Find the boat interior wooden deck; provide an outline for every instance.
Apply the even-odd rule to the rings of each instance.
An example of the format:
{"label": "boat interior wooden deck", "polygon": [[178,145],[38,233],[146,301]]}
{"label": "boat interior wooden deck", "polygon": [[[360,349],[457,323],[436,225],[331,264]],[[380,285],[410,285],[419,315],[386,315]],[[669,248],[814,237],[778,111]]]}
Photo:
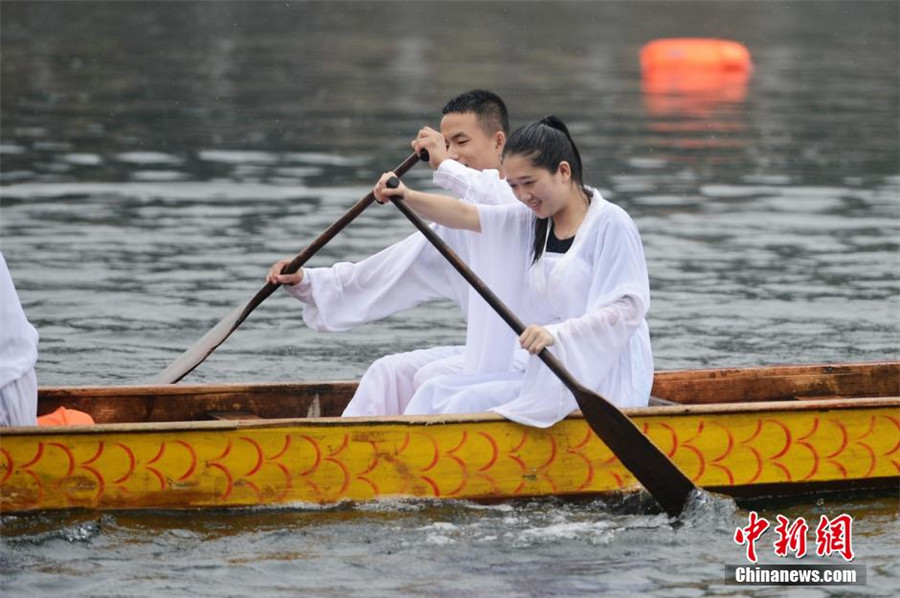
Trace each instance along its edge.
{"label": "boat interior wooden deck", "polygon": [[[338,417],[356,390],[356,382],[317,382],[310,383],[195,384],[83,387],[45,387],[40,390],[38,415],[48,414],[61,406],[89,413],[98,424],[186,422],[217,420],[243,420]],[[874,363],[835,365],[805,365],[656,372],[650,406],[687,406],[699,408],[735,404],[754,405],[761,408],[770,402],[849,401],[861,399],[896,399],[900,394],[900,362],[879,362]]]}

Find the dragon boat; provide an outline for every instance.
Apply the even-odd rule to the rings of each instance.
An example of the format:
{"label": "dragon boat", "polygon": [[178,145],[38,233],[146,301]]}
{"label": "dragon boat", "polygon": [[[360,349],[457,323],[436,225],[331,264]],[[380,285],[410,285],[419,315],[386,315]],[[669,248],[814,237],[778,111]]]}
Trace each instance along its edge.
{"label": "dragon boat", "polygon": [[[181,509],[320,504],[402,497],[492,501],[545,496],[576,497],[636,490],[637,482],[576,412],[548,430],[524,426],[492,414],[339,418],[356,387],[352,382],[246,384],[191,384],[136,386],[46,387],[39,391],[39,416],[65,407],[90,414],[94,425],[15,427],[0,430],[0,511],[4,514],[57,509]],[[650,407],[623,410],[676,465],[701,488],[737,497],[760,497],[802,493],[900,487],[900,362],[777,366],[656,372]]]}

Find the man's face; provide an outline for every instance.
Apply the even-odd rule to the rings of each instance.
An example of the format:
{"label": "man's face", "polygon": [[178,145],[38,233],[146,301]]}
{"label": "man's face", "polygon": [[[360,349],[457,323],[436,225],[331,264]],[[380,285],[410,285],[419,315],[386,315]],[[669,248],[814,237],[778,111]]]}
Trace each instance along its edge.
{"label": "man's face", "polygon": [[505,140],[503,133],[498,131],[491,135],[487,134],[479,122],[477,115],[471,112],[465,113],[449,113],[443,116],[440,126],[441,133],[447,141],[449,156],[467,167],[479,170],[492,169],[499,170],[503,144]]}

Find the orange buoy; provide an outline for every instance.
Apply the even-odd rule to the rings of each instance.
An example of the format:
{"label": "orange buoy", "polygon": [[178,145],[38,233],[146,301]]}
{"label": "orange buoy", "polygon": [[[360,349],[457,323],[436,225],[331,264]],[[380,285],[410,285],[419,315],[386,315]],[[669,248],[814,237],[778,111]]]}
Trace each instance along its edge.
{"label": "orange buoy", "polygon": [[51,413],[38,417],[37,422],[38,426],[67,426],[94,425],[94,420],[89,414],[76,410],[68,409],[64,407],[60,407]]}
{"label": "orange buoy", "polygon": [[746,47],[735,41],[711,38],[668,38],[651,41],[641,49],[640,56],[641,66],[644,73],[659,69],[711,69],[749,72],[753,67],[750,54]]}
{"label": "orange buoy", "polygon": [[642,89],[646,106],[650,114],[656,116],[676,115],[705,118],[720,106],[741,103],[746,97],[748,80],[753,69],[749,51],[740,43],[728,40],[708,38],[671,38],[652,41],[643,47],[640,54],[642,73]]}

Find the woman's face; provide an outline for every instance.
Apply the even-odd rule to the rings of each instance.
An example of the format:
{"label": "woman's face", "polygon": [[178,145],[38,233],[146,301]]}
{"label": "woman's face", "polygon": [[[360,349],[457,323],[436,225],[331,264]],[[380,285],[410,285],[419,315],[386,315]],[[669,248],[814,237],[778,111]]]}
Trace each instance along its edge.
{"label": "woman's face", "polygon": [[503,170],[507,181],[517,199],[530,208],[538,218],[547,218],[552,216],[567,205],[571,184],[571,170],[567,162],[561,162],[556,172],[551,172],[544,168],[534,166],[528,157],[517,155],[507,155],[503,162]]}

